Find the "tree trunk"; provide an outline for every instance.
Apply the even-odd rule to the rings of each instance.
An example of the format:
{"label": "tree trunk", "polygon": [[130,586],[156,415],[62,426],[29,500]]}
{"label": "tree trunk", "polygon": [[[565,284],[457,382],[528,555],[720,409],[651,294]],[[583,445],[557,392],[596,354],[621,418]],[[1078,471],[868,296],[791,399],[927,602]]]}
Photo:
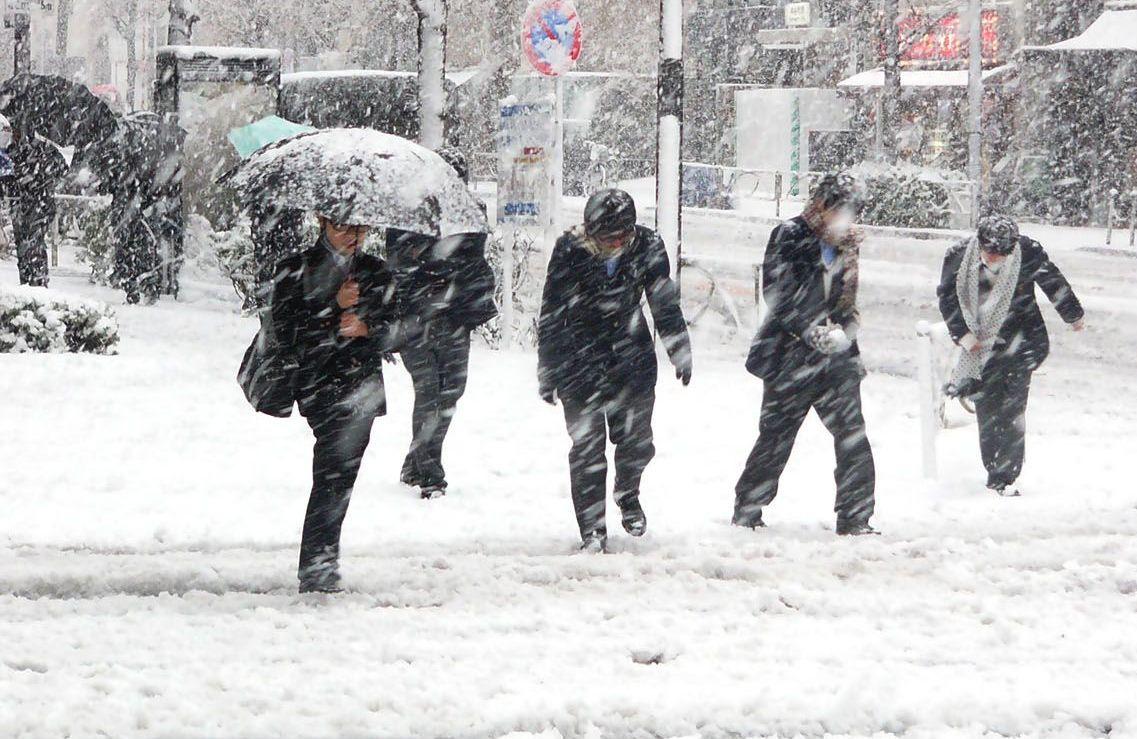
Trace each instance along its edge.
{"label": "tree trunk", "polygon": [[192,27],[199,17],[193,12],[191,0],[169,0],[169,12],[170,16],[167,41],[168,45],[189,45],[192,40]]}
{"label": "tree trunk", "polygon": [[136,95],[138,66],[137,59],[137,44],[139,9],[138,4],[140,0],[131,0],[128,11],[128,26],[125,36],[127,48],[128,65],[127,72],[127,106],[128,112],[133,112],[136,108]]}
{"label": "tree trunk", "polygon": [[446,133],[445,126],[447,111],[447,100],[445,82],[446,40],[446,0],[414,0],[419,20],[418,88],[420,129],[418,142],[427,148],[436,149],[444,145]]}

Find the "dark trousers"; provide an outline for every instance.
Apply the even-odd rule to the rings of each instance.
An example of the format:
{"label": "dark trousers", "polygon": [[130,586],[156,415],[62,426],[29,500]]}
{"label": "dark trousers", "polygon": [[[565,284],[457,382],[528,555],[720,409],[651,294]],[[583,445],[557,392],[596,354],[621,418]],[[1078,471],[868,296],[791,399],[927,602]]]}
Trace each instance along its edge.
{"label": "dark trousers", "polygon": [[640,392],[622,392],[609,402],[584,402],[568,398],[562,399],[567,429],[572,441],[569,457],[572,498],[582,539],[592,534],[607,535],[605,522],[607,469],[606,442],[609,437],[615,447],[614,458],[616,474],[614,496],[618,504],[624,500],[638,497],[641,477],[646,467],[655,455],[651,422],[655,400],[654,389]]}
{"label": "dark trousers", "polygon": [[412,441],[402,469],[402,479],[424,487],[446,487],[447,483],[442,462],[442,449],[459,400],[465,392],[470,354],[470,333],[462,328],[453,334],[433,337],[428,345],[404,348],[401,352],[402,359],[412,378],[415,396],[412,418]]}
{"label": "dark trousers", "polygon": [[837,490],[835,509],[839,526],[868,522],[874,512],[875,498],[875,468],[861,407],[860,378],[854,371],[843,368],[838,371],[823,369],[803,378],[788,371],[764,386],[759,436],[736,487],[734,522],[745,525],[757,520],[763,508],[776,498],[780,476],[789,458],[799,429],[811,408],[815,409],[826,428],[833,435],[836,458],[835,478]]}
{"label": "dark trousers", "polygon": [[323,577],[338,571],[338,562],[340,534],[363,455],[368,445],[374,418],[369,415],[359,415],[347,410],[335,409],[308,415],[308,421],[315,435],[313,458],[313,484],[304,523],[299,563],[299,576],[301,580]]}
{"label": "dark trousers", "polygon": [[1025,459],[1025,445],[1026,411],[1032,374],[1023,368],[999,373],[985,380],[979,392],[973,396],[979,428],[981,453],[984,465],[988,473],[988,486],[999,488],[1009,486],[1019,478]]}
{"label": "dark trousers", "polygon": [[25,213],[17,206],[13,211],[13,227],[20,283],[26,285],[47,287],[49,278],[49,268],[47,244],[47,234],[53,215],[40,212]]}

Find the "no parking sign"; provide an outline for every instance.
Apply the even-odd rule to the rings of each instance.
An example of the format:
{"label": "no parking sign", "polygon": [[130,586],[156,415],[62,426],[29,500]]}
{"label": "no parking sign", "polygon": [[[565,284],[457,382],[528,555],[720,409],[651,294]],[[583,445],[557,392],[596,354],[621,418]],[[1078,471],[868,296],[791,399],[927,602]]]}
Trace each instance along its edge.
{"label": "no parking sign", "polygon": [[572,0],[536,0],[529,7],[523,18],[522,27],[522,47],[530,63],[542,75],[556,77],[563,75],[573,67],[581,55],[583,38],[583,29]]}

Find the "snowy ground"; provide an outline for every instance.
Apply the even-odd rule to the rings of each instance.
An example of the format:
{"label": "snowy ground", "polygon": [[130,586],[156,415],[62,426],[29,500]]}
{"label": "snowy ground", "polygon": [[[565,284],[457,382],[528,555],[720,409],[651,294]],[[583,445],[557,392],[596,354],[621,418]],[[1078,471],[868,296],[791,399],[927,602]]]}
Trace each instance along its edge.
{"label": "snowy ground", "polygon": [[[253,327],[219,284],[193,282],[180,303],[118,308],[124,336],[119,357],[0,356],[0,400],[6,431],[0,454],[0,735],[17,737],[252,736],[609,737],[887,736],[1137,737],[1137,496],[1132,438],[1137,434],[1132,368],[1137,365],[1137,260],[1078,252],[1079,237],[1057,238],[1052,253],[1079,289],[1090,312],[1090,330],[1075,337],[1045,307],[1056,354],[1034,383],[1024,498],[1008,501],[985,496],[974,427],[953,428],[941,437],[941,482],[920,480],[911,335],[915,320],[934,316],[933,291],[944,243],[871,239],[864,254],[866,413],[877,459],[880,540],[839,540],[832,535],[832,450],[817,419],[808,421],[764,533],[729,528],[733,484],[757,430],[761,386],[740,366],[748,336],[723,344],[711,330],[698,332],[695,382],[685,390],[664,372],[655,423],[659,455],[645,476],[644,497],[652,531],[643,541],[616,536],[609,556],[576,555],[562,417],[536,398],[533,355],[475,351],[470,386],[448,444],[449,497],[425,503],[395,482],[409,435],[410,385],[402,369],[388,371],[391,415],[377,424],[344,531],[346,595],[325,599],[296,596],[293,568],[310,473],[310,434],[302,419],[282,421],[252,414],[233,379]],[[692,218],[688,223],[691,248],[727,263],[725,287],[741,301],[748,293],[746,265],[766,236]],[[87,285],[80,268],[65,268],[54,279],[56,288],[120,303],[116,294]],[[14,264],[2,262],[0,283],[16,282]]]}

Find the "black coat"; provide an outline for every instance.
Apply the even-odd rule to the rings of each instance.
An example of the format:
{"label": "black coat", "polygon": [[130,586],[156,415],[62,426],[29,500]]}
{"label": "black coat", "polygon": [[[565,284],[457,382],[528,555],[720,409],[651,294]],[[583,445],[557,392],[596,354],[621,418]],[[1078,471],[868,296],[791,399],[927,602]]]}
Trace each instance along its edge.
{"label": "black coat", "polygon": [[[1050,346],[1048,333],[1036,299],[1035,285],[1040,286],[1054,305],[1064,322],[1073,323],[1084,317],[1084,310],[1066,278],[1050,259],[1041,245],[1028,237],[1020,236],[1022,257],[1020,274],[1007,318],[996,341],[993,354],[984,369],[985,373],[1010,368],[1036,370],[1048,357]],[[957,277],[969,242],[965,241],[950,248],[945,255],[941,279],[937,292],[940,310],[954,341],[958,342],[970,332],[963,317],[956,288]]]}
{"label": "black coat", "polygon": [[[752,344],[746,366],[751,373],[764,380],[776,380],[791,371],[793,379],[807,380],[816,371],[837,368],[863,373],[858,344],[855,340],[856,326],[860,318],[852,301],[843,301],[848,273],[844,267],[834,270],[828,297],[826,295],[821,250],[822,240],[802,218],[798,217],[777,226],[772,233],[764,256],[762,292],[768,312]],[[839,354],[826,355],[807,344],[804,338],[812,328],[827,323],[843,328],[854,340],[851,349]]]}
{"label": "black coat", "polygon": [[615,274],[609,278],[604,261],[586,249],[573,231],[563,235],[555,245],[548,268],[539,323],[539,382],[543,392],[555,389],[562,398],[572,398],[580,402],[610,399],[625,389],[634,392],[654,389],[658,373],[652,335],[640,305],[646,293],[657,331],[674,364],[690,362],[691,347],[676,283],[671,279],[669,259],[662,241],[652,230],[637,225],[635,238],[625,249]]}
{"label": "black coat", "polygon": [[14,175],[6,184],[7,194],[16,199],[16,206],[26,218],[51,219],[56,211],[54,196],[57,185],[68,169],[65,159],[53,145],[28,135],[18,144],[13,144],[8,152],[13,165]]}
{"label": "black coat", "polygon": [[360,300],[354,311],[369,327],[369,337],[348,339],[339,335],[340,316],[344,313],[336,301],[337,292],[348,276],[336,263],[330,250],[321,241],[314,248],[281,260],[278,266],[271,302],[271,318],[275,340],[283,352],[290,352],[299,366],[295,382],[295,395],[302,415],[306,417],[327,412],[338,403],[360,398],[352,394],[359,392],[366,395],[369,412],[376,416],[385,415],[386,406],[383,394],[382,353],[396,349],[400,341],[401,329],[397,313],[392,273],[381,259],[360,252],[355,255],[349,274],[360,286]]}
{"label": "black coat", "polygon": [[388,229],[386,237],[387,261],[395,274],[400,313],[420,317],[424,332],[418,341],[429,341],[436,337],[460,331],[467,332],[492,319],[497,313],[494,297],[496,280],[485,256],[486,234],[463,234],[441,239],[396,229]]}

